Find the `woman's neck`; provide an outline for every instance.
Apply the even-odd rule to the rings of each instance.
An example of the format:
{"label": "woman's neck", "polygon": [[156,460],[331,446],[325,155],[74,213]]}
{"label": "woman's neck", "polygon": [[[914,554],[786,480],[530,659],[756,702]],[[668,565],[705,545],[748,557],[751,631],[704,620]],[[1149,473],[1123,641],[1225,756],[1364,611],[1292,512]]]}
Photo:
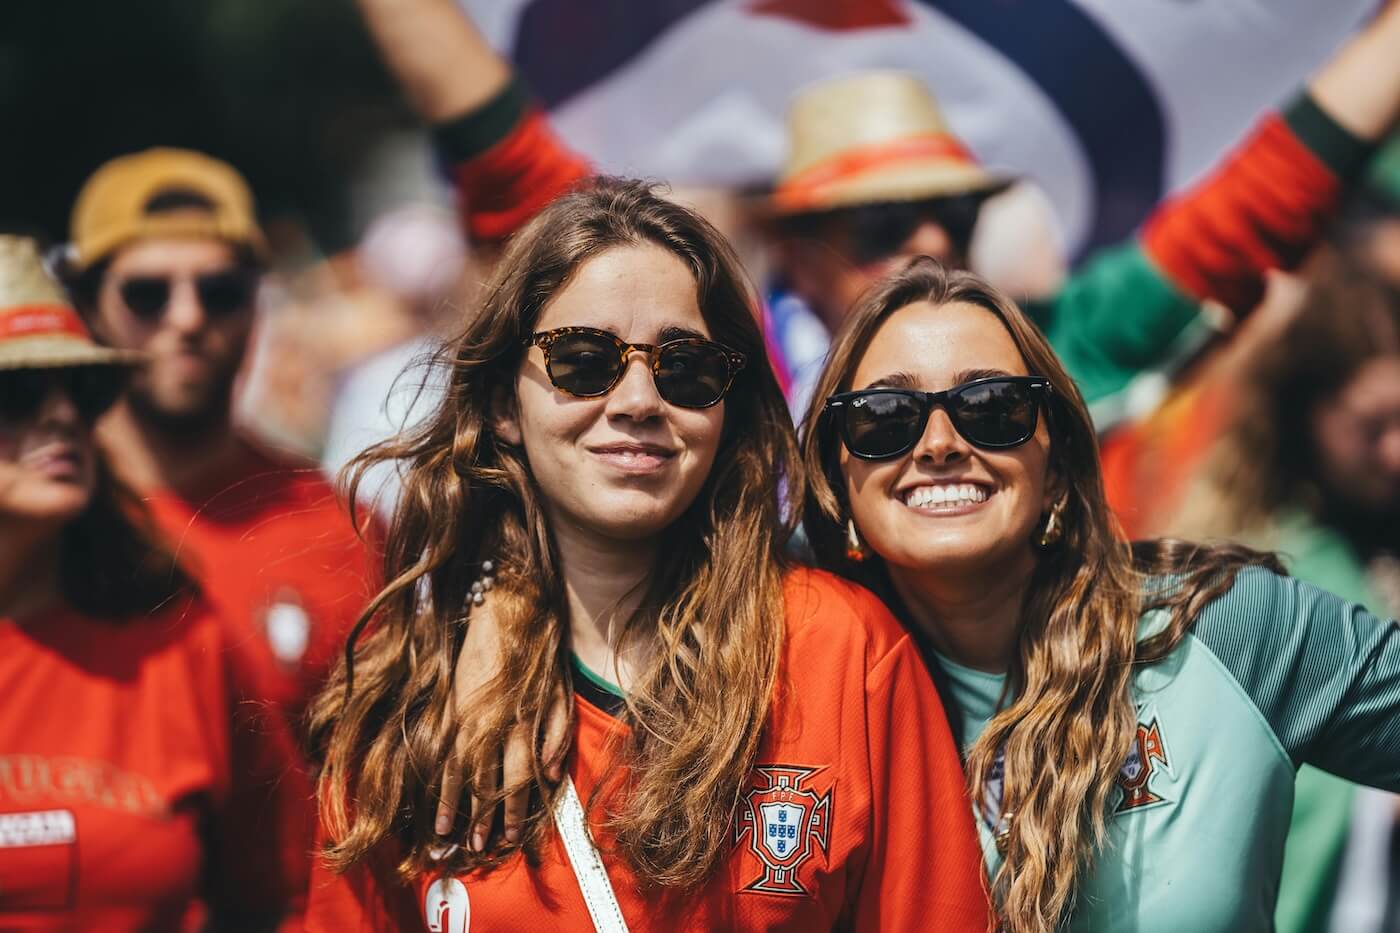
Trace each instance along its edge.
{"label": "woman's neck", "polygon": [[19,618],[36,614],[60,604],[61,529],[37,528],[24,526],[12,527],[10,523],[0,520],[0,618]]}
{"label": "woman's neck", "polygon": [[648,578],[655,564],[656,540],[620,541],[586,533],[566,522],[555,522],[554,537],[561,558],[568,612],[572,648],[586,667],[625,690],[629,688],[641,659],[650,646],[648,642],[631,639],[626,645],[621,642],[624,625],[644,597]]}
{"label": "woman's neck", "polygon": [[935,575],[891,566],[888,571],[892,584],[925,642],[950,660],[967,667],[991,673],[1003,673],[1008,670],[1015,653],[1026,593],[1033,568],[1033,560],[1024,567],[998,567],[996,573]]}

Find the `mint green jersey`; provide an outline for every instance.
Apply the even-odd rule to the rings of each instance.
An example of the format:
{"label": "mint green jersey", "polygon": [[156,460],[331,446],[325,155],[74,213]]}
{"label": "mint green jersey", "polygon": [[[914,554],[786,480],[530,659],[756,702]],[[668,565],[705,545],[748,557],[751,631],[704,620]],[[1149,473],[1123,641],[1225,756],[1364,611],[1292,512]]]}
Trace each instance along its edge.
{"label": "mint green jersey", "polygon": [[[1138,710],[1137,736],[1111,798],[1108,842],[1081,886],[1070,929],[1077,931],[1231,933],[1271,929],[1298,765],[1308,763],[1359,783],[1400,791],[1400,628],[1315,587],[1255,567],[1241,572],[1234,586],[1202,612],[1190,633],[1166,659],[1135,674],[1133,688]],[[965,747],[970,747],[993,716],[1006,685],[1005,676],[971,670],[941,658],[961,720]],[[1000,866],[990,818],[978,815],[989,875]],[[1145,635],[1166,622],[1164,613],[1144,617]]]}

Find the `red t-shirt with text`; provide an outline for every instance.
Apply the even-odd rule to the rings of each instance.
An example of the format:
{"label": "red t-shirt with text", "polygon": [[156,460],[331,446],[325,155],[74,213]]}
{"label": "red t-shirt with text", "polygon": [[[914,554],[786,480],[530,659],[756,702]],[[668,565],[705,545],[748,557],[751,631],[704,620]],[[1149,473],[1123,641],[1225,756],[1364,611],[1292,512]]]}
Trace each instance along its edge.
{"label": "red t-shirt with text", "polygon": [[298,918],[304,899],[313,816],[308,783],[282,719],[253,700],[255,672],[226,641],[224,628],[202,604],[184,598],[162,612],[138,619],[98,619],[65,610],[19,621],[0,619],[0,930],[102,931],[190,929],[205,914],[237,928],[265,928],[280,916]]}

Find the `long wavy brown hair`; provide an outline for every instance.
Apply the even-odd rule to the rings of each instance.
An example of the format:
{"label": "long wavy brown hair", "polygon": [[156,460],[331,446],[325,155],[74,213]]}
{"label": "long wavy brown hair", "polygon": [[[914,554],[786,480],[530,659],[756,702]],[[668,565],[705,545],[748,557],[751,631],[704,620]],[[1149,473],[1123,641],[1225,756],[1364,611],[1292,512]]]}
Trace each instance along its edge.
{"label": "long wavy brown hair", "polygon": [[[433,867],[468,869],[496,862],[513,848],[499,840],[484,854],[458,851],[444,864],[429,861],[439,777],[460,724],[448,716],[455,660],[469,623],[469,587],[488,558],[499,566],[492,604],[502,632],[502,663],[482,702],[464,775],[467,789],[493,805],[514,788],[487,791],[507,729],[518,722],[540,728],[554,685],[571,680],[564,583],[542,497],[523,452],[496,435],[487,401],[512,392],[528,336],[544,307],[587,260],[617,246],[654,243],[682,259],[694,275],[700,308],[716,340],[748,356],[726,402],[722,437],[713,467],[696,500],[670,530],[639,609],[622,632],[622,644],[641,631],[656,645],[626,699],[630,734],[612,751],[619,794],[602,797],[616,845],[646,883],[680,890],[704,881],[724,849],[743,783],[753,764],[774,683],[782,637],[781,555],[786,539],[779,500],[778,477],[800,489],[796,440],[779,386],[766,362],[754,291],[724,238],[705,220],[639,182],[599,179],[551,204],[511,240],[466,331],[447,348],[447,391],[435,414],[411,436],[379,445],[352,462],[354,484],[378,463],[400,463],[404,488],[386,540],[385,587],[364,613],[371,631],[313,707],[312,738],[323,754],[322,809],[333,839],[324,854],[343,871],[392,838],[404,876]],[[549,829],[548,807],[529,816],[521,843],[531,849]],[[533,760],[534,782],[544,787],[539,749]]]}
{"label": "long wavy brown hair", "polygon": [[[1203,607],[1230,587],[1239,568],[1257,562],[1278,569],[1270,558],[1241,548],[1206,549],[1182,542],[1162,541],[1130,546],[1120,535],[1106,503],[1095,432],[1085,402],[1044,336],[1016,305],[974,274],[946,270],[929,257],[920,257],[871,288],[850,313],[835,340],[802,429],[802,454],[809,486],[799,509],[818,563],[874,590],[900,613],[900,600],[878,555],[858,564],[845,555],[845,525],[850,513],[839,463],[839,436],[821,410],[824,398],[846,389],[874,333],[892,313],[915,302],[971,304],[989,311],[1011,335],[1032,375],[1047,377],[1054,388],[1046,416],[1050,430],[1050,469],[1067,490],[1061,541],[1040,555],[1027,591],[1017,648],[1009,671],[1008,704],[994,717],[968,753],[966,763],[972,800],[985,805],[989,774],[1000,751],[1006,768],[1001,812],[1009,816],[1003,864],[992,883],[1005,927],[1014,933],[1046,933],[1057,928],[1073,909],[1075,892],[1105,838],[1110,793],[1136,733],[1136,711],[1130,688],[1134,668],[1163,659],[1182,639]],[[1151,638],[1139,640],[1139,620],[1146,610],[1160,607],[1171,613],[1168,627]]]}

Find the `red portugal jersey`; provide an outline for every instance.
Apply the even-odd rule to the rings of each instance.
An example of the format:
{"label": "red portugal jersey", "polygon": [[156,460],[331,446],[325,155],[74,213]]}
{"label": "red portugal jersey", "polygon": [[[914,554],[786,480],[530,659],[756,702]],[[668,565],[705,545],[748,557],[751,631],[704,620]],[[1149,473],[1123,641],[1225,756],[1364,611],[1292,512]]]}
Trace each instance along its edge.
{"label": "red portugal jersey", "polygon": [[250,446],[208,497],[194,502],[168,492],[145,492],[147,504],[167,542],[199,584],[220,616],[232,625],[247,654],[258,661],[269,696],[285,710],[289,722],[299,725],[304,711],[344,648],[346,634],[374,594],[372,581],[377,578],[369,551],[353,530],[347,511],[314,465],[275,457]]}
{"label": "red portugal jersey", "polygon": [[205,913],[234,929],[265,929],[280,916],[300,920],[313,818],[305,775],[281,718],[248,701],[252,672],[227,646],[223,626],[201,605],[184,601],[157,616],[121,620],[97,619],[71,612],[56,612],[18,622],[0,619],[0,930],[90,931],[191,930]]}
{"label": "red portugal jersey", "polygon": [[[780,684],[754,769],[728,829],[730,848],[711,881],[698,891],[664,897],[646,890],[621,856],[612,855],[597,811],[588,816],[628,926],[632,931],[810,931],[835,929],[985,933],[991,927],[983,870],[961,767],[938,696],[912,640],[872,594],[823,573],[802,569],[791,573],[786,584],[787,628]],[[517,855],[495,871],[453,877],[423,876],[412,890],[387,886],[362,868],[342,877],[314,868],[307,929],[327,933],[374,930],[483,931],[592,930],[591,920],[561,841],[552,834],[536,867]],[[606,767],[603,747],[609,735],[627,728],[608,699],[576,678],[576,726],[570,775],[586,802]]]}

